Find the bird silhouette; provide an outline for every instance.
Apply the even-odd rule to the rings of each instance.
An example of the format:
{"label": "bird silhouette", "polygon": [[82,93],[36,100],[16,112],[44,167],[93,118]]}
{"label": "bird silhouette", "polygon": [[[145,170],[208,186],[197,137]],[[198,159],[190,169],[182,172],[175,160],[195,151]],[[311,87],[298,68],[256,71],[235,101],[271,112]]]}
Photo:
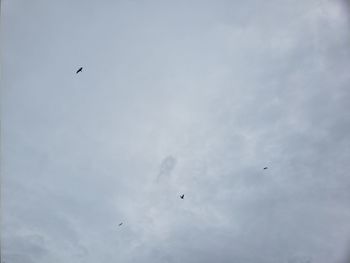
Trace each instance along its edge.
{"label": "bird silhouette", "polygon": [[182,199],[184,199],[184,194],[183,194],[179,197]]}
{"label": "bird silhouette", "polygon": [[76,75],[77,74],[82,71],[83,67],[81,67],[76,71]]}
{"label": "bird silhouette", "polygon": [[262,168],[265,170],[269,168],[267,167]]}
{"label": "bird silhouette", "polygon": [[123,223],[122,222],[118,225],[121,226]]}

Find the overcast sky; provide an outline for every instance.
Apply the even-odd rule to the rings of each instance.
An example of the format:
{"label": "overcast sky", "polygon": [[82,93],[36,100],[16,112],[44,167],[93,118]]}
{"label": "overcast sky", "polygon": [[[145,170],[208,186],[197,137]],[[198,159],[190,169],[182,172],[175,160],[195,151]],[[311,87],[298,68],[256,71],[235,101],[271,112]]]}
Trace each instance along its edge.
{"label": "overcast sky", "polygon": [[[104,262],[137,263],[349,263],[350,253],[350,13],[346,2],[338,0],[256,0],[216,1],[75,0],[1,0],[1,145],[2,149],[1,180],[1,257],[5,263],[89,263]],[[82,73],[74,73],[83,66]]]}

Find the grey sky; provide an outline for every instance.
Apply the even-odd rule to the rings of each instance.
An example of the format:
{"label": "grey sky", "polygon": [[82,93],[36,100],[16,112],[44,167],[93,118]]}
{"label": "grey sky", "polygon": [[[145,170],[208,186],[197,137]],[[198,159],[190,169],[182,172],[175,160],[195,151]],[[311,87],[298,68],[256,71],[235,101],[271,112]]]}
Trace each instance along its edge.
{"label": "grey sky", "polygon": [[[269,263],[347,263],[350,257],[350,73],[350,52],[349,9],[345,2],[339,0],[233,1],[107,1],[3,0],[1,8],[1,88],[2,201],[1,236],[1,256],[6,263],[107,262],[193,263],[198,262]],[[174,158],[170,166],[163,166],[167,158]],[[85,67],[81,73],[74,74],[80,66]],[[184,192],[185,200],[178,198]]]}

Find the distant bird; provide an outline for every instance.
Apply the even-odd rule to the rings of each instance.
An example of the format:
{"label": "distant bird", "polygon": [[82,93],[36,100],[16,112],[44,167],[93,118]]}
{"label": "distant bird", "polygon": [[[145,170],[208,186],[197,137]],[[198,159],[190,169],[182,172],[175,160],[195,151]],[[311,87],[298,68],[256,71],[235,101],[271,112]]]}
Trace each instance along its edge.
{"label": "distant bird", "polygon": [[83,67],[81,67],[76,71],[76,75],[77,74],[82,71]]}
{"label": "distant bird", "polygon": [[123,223],[122,222],[118,225],[121,226]]}
{"label": "distant bird", "polygon": [[184,194],[183,194],[179,197],[182,199],[184,199]]}
{"label": "distant bird", "polygon": [[262,168],[265,170],[269,168],[267,167]]}

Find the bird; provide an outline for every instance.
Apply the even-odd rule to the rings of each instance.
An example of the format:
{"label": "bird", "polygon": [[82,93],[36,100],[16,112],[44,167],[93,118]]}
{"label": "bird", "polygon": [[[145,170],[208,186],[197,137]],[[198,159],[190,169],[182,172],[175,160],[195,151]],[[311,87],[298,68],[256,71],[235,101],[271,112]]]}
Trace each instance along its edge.
{"label": "bird", "polygon": [[124,223],[120,222],[122,223],[119,223],[119,227],[120,226]]}
{"label": "bird", "polygon": [[83,67],[81,67],[76,71],[76,75],[77,74],[82,71]]}
{"label": "bird", "polygon": [[267,167],[262,168],[265,170],[269,168]]}
{"label": "bird", "polygon": [[183,194],[179,197],[182,199],[184,199],[184,194]]}

